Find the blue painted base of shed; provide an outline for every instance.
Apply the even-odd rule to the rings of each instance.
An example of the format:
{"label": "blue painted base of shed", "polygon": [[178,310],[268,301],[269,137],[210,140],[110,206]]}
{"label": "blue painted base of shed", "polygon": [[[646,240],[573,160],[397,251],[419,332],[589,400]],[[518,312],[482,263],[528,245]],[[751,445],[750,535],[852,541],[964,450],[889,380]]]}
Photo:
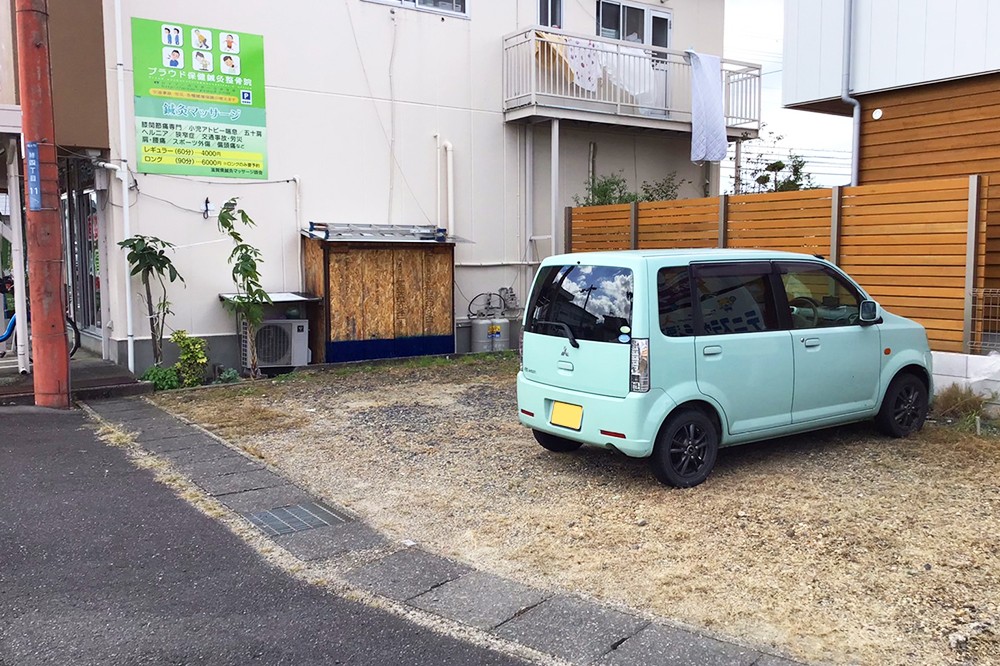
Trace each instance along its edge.
{"label": "blue painted base of shed", "polygon": [[431,355],[455,354],[455,340],[453,335],[446,336],[428,336],[404,338],[333,342],[326,342],[326,362],[331,363]]}

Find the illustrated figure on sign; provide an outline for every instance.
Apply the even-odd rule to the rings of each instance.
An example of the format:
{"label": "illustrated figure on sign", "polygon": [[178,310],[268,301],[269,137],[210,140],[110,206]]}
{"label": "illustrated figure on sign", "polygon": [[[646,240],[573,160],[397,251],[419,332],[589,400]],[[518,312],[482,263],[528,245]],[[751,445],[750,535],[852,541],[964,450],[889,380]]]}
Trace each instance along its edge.
{"label": "illustrated figure on sign", "polygon": [[235,75],[240,75],[239,58],[231,55],[224,55],[222,59],[221,71],[226,74]]}
{"label": "illustrated figure on sign", "polygon": [[164,26],[164,35],[162,40],[164,44],[173,44],[170,28]]}
{"label": "illustrated figure on sign", "polygon": [[231,34],[226,34],[222,41],[221,48],[222,51],[230,53],[238,53],[240,49],[239,44],[239,38]]}
{"label": "illustrated figure on sign", "polygon": [[179,68],[183,67],[183,55],[179,49],[167,47],[163,49],[163,65],[170,68]]}
{"label": "illustrated figure on sign", "polygon": [[204,49],[206,50],[211,48],[210,35],[198,29],[194,29],[192,33],[193,39],[194,47],[198,49]]}
{"label": "illustrated figure on sign", "polygon": [[209,56],[200,51],[195,53],[194,60],[195,68],[200,71],[207,72],[212,71],[212,64]]}
{"label": "illustrated figure on sign", "polygon": [[182,45],[182,38],[180,29],[175,27],[172,31],[173,40],[173,44],[178,46]]}

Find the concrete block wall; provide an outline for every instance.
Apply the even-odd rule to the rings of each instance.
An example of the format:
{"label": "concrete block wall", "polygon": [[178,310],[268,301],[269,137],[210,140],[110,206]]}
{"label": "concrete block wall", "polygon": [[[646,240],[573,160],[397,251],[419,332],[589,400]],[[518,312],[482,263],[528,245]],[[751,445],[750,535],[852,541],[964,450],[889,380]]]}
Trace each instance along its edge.
{"label": "concrete block wall", "polygon": [[982,356],[948,352],[940,352],[934,351],[933,356],[934,385],[935,392],[939,392],[956,383],[960,388],[970,388],[979,395],[994,396],[988,408],[992,415],[1000,414],[1000,376],[1000,354]]}

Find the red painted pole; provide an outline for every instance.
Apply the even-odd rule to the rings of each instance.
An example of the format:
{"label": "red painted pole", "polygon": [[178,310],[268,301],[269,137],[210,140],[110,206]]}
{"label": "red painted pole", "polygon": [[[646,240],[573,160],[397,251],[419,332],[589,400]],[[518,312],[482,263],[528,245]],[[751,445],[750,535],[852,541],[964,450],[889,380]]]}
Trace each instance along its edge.
{"label": "red painted pole", "polygon": [[64,259],[57,158],[51,88],[47,0],[16,0],[16,25],[22,129],[26,143],[36,142],[38,147],[38,172],[40,179],[40,207],[37,192],[32,194],[26,165],[25,191],[27,203],[26,231],[35,404],[39,406],[66,409],[70,407],[69,360],[66,334],[63,271]]}

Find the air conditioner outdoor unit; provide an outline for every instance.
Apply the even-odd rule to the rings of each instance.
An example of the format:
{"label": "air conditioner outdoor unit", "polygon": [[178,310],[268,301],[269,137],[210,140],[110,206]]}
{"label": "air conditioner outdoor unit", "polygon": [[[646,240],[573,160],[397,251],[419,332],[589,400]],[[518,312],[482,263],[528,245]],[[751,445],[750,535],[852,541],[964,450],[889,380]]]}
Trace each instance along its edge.
{"label": "air conditioner outdoor unit", "polygon": [[[310,360],[308,321],[300,319],[264,320],[256,331],[255,338],[259,368],[301,366],[308,364]],[[244,322],[241,339],[241,351],[243,367],[247,368],[250,364],[248,347],[246,337],[246,325]]]}

